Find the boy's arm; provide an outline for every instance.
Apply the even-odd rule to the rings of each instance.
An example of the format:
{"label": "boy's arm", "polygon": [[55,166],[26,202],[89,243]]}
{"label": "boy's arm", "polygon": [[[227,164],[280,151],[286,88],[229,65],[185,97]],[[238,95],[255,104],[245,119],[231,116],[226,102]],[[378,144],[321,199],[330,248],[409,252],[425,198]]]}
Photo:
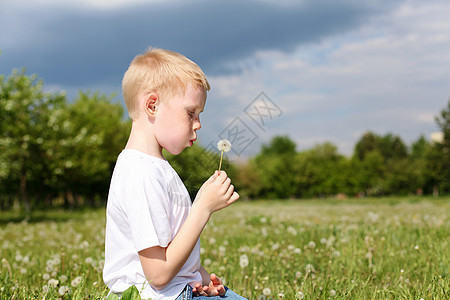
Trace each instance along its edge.
{"label": "boy's arm", "polygon": [[144,273],[150,284],[156,289],[162,289],[173,279],[187,260],[195,246],[202,232],[212,213],[226,207],[236,201],[239,197],[225,172],[221,171],[220,173],[217,172],[205,182],[197,195],[189,214],[180,230],[170,244],[165,248],[157,246],[145,249],[139,252],[139,256]]}

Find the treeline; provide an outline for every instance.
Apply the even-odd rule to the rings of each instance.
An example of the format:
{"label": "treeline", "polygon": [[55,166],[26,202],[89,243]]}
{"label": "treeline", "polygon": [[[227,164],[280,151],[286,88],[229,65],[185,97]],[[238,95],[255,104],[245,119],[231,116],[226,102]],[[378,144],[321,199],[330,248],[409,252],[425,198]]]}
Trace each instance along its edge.
{"label": "treeline", "polygon": [[[23,71],[14,71],[10,76],[0,76],[0,208],[4,210],[13,208],[18,203],[26,212],[35,207],[63,206],[68,208],[105,205],[112,170],[117,157],[126,142],[130,127],[122,104],[113,102],[113,95],[108,96],[97,93],[82,92],[71,102],[64,94],[44,92],[43,82],[33,75],[29,76]],[[236,164],[225,161],[224,168],[229,174],[243,198],[274,198],[278,199],[335,196],[345,197],[408,194],[450,193],[450,101],[436,119],[443,135],[442,141],[431,142],[421,136],[409,147],[397,136],[390,134],[382,136],[372,132],[364,134],[355,146],[353,155],[349,157],[339,154],[336,146],[330,143],[324,143],[305,151],[297,152],[295,143],[287,136],[277,136],[245,164]],[[193,197],[201,185],[218,166],[219,155],[196,145],[177,156],[165,155],[183,179]]]}
{"label": "treeline", "polygon": [[330,143],[323,143],[303,152],[296,152],[296,144],[285,136],[275,137],[269,145],[263,146],[262,151],[240,170],[238,182],[243,183],[242,189],[245,195],[251,198],[295,198],[328,197],[332,196],[347,197],[381,196],[385,195],[432,194],[446,193],[450,192],[449,179],[449,165],[448,153],[441,143],[430,143],[422,136],[409,147],[404,144],[400,137],[389,134],[383,136],[367,131],[356,144],[353,156],[347,157],[339,154],[336,146]]}
{"label": "treeline", "polygon": [[116,158],[125,143],[130,125],[124,118],[124,109],[121,104],[112,102],[113,96],[107,96],[96,93],[80,93],[74,101],[70,102],[64,94],[44,92],[42,80],[33,75],[28,77],[24,71],[15,70],[9,77],[0,76],[0,206],[2,210],[11,208],[15,204],[20,203],[27,212],[33,207],[43,207],[58,206],[73,207],[87,205],[104,205],[112,169]]}

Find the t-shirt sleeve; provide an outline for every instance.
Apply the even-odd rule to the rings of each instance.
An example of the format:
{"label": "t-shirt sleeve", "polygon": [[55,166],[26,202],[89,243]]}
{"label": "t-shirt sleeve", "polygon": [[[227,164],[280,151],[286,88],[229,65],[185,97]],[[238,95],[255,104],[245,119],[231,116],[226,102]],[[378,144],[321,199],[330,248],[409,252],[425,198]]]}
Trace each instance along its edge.
{"label": "t-shirt sleeve", "polygon": [[125,196],[126,200],[124,204],[124,208],[136,251],[138,251],[155,246],[167,247],[171,240],[170,211],[168,193],[161,179],[156,176],[136,176],[127,186]]}

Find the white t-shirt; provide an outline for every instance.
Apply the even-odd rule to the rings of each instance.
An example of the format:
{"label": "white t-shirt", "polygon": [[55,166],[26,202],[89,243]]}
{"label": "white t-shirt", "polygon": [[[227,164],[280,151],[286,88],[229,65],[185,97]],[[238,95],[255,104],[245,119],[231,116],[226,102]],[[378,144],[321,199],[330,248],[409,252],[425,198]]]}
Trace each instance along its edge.
{"label": "white t-shirt", "polygon": [[190,197],[184,185],[176,172],[167,161],[134,150],[124,149],[119,156],[113,173],[108,197],[105,248],[105,263],[103,273],[103,279],[113,293],[121,293],[134,284],[140,292],[142,298],[161,299],[175,299],[181,292],[186,285],[202,281],[199,271],[200,263],[200,241],[198,240],[194,249],[186,262],[179,272],[165,288],[159,291],[153,288],[146,280],[138,255],[138,251],[155,246],[167,247],[180,229],[188,215],[191,205]]}

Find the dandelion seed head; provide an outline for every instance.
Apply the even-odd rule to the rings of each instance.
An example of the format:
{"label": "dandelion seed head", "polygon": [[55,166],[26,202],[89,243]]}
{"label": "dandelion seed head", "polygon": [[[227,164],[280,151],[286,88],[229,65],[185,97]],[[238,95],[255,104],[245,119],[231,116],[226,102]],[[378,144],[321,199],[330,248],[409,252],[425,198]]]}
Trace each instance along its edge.
{"label": "dandelion seed head", "polygon": [[271,246],[271,250],[274,250],[272,251],[279,249],[280,245],[279,243],[275,243]]}
{"label": "dandelion seed head", "polygon": [[315,269],[313,265],[311,264],[307,264],[305,268],[305,271],[308,273],[315,272]]}
{"label": "dandelion seed head", "polygon": [[227,152],[231,150],[231,144],[227,139],[223,139],[219,141],[217,145],[219,151]]}
{"label": "dandelion seed head", "polygon": [[336,291],[332,289],[330,291],[330,297],[334,297],[336,295]]}
{"label": "dandelion seed head", "polygon": [[264,296],[270,296],[271,292],[271,289],[269,288],[264,288],[263,291],[262,290]]}
{"label": "dandelion seed head", "polygon": [[339,257],[341,255],[339,251],[335,250],[336,251],[333,251],[332,255],[335,257]]}
{"label": "dandelion seed head", "polygon": [[93,264],[93,258],[92,257],[88,257],[85,259],[85,263],[88,264]]}
{"label": "dandelion seed head", "polygon": [[59,283],[59,281],[55,279],[52,278],[48,280],[48,286],[55,288]]}
{"label": "dandelion seed head", "polygon": [[71,286],[73,287],[77,287],[81,282],[82,281],[82,277],[80,276],[78,276],[71,281]]}
{"label": "dandelion seed head", "polygon": [[248,256],[245,254],[244,254],[240,256],[240,260],[239,265],[240,263],[241,268],[244,268],[248,266],[249,264]]}
{"label": "dandelion seed head", "polygon": [[313,249],[316,247],[316,243],[314,241],[310,241],[308,244],[308,248]]}
{"label": "dandelion seed head", "polygon": [[58,292],[60,296],[64,296],[69,290],[70,289],[66,286],[61,286],[58,290]]}

